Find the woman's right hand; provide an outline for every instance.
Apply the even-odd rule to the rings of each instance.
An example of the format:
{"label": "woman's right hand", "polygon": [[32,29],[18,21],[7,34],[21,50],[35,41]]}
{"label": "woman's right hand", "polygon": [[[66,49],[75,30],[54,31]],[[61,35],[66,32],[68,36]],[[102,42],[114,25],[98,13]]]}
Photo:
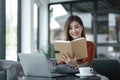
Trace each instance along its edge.
{"label": "woman's right hand", "polygon": [[59,58],[60,60],[61,58],[61,61],[65,62],[67,64],[72,67],[77,67],[78,66],[77,62],[77,58],[75,57],[72,59],[71,60],[67,52],[63,52],[65,53],[60,53]]}

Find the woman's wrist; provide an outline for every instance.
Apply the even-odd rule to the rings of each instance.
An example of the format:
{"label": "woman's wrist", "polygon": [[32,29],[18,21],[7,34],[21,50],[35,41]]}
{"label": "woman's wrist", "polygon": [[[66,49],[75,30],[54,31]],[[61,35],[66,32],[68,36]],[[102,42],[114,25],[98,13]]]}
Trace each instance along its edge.
{"label": "woman's wrist", "polygon": [[78,63],[75,68],[74,66],[75,69],[78,69],[80,66]]}

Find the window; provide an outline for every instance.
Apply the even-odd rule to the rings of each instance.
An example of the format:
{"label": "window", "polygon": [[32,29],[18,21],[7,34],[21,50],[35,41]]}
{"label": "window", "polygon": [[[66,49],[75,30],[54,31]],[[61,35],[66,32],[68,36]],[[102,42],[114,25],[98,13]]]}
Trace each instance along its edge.
{"label": "window", "polygon": [[18,1],[19,0],[6,0],[6,60],[17,60],[17,15],[18,17],[17,13],[18,9],[17,11],[18,7],[17,9]]}
{"label": "window", "polygon": [[[119,6],[120,8],[119,1],[117,1],[113,2],[112,0],[106,1],[102,1],[98,0],[100,1],[72,1],[72,3],[68,2],[61,2],[60,4],[56,2],[53,5],[53,1],[52,3],[49,7],[50,19],[49,18],[50,22],[50,43],[53,44],[54,40],[59,39],[63,39],[64,37],[63,32],[64,22],[69,15],[76,15],[80,16],[83,21],[85,29],[86,35],[87,40],[94,41],[96,44],[97,49],[96,56],[96,57],[101,58],[101,57],[108,58],[119,58],[120,60],[120,55],[117,53],[120,53],[120,50],[118,49],[120,46],[120,11]],[[62,10],[60,9],[61,7],[62,9]],[[64,12],[61,11],[63,10]],[[55,4],[56,3],[58,4]]]}
{"label": "window", "polygon": [[35,2],[34,4],[34,42],[35,48],[35,52],[38,52],[39,50],[39,45],[38,47],[39,43],[39,29],[38,18],[39,20],[38,13],[39,12],[38,9],[39,9],[37,4]]}

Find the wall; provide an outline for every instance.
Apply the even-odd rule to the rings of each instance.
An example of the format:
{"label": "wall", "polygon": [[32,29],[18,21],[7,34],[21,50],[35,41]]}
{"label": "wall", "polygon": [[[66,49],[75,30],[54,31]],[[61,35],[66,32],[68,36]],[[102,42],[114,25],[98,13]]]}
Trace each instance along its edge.
{"label": "wall", "polygon": [[22,44],[21,47],[22,51],[20,52],[24,53],[28,53],[35,52],[34,37],[33,39],[34,35],[34,27],[33,29],[34,25],[34,20],[33,22],[34,18],[33,20],[34,13],[33,15],[34,8],[32,7],[34,7],[34,3],[38,3],[37,4],[39,7],[40,14],[39,15],[39,25],[40,23],[39,28],[40,33],[39,36],[40,34],[39,39],[40,37],[39,41],[40,40],[39,42],[40,48],[47,45],[48,43],[48,0],[22,0],[22,18],[21,22],[22,26],[22,30],[21,31],[22,35],[21,39],[22,37],[21,44]]}

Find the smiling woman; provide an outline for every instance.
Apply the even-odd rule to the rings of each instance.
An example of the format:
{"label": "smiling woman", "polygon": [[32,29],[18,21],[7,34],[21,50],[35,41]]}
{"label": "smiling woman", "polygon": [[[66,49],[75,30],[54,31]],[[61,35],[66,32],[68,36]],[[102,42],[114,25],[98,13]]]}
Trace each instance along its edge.
{"label": "smiling woman", "polygon": [[[79,68],[82,67],[91,67],[91,69],[93,64],[93,60],[95,53],[96,47],[94,42],[89,41],[85,41],[88,43],[83,45],[83,46],[86,45],[87,47],[87,54],[88,56],[81,59],[79,59],[75,56],[74,55],[71,59],[69,56],[69,53],[64,50],[65,51],[61,51],[57,57],[60,59],[62,60],[58,62],[57,60],[57,64],[55,70],[60,73],[71,74],[75,74],[77,73],[82,74],[80,73],[79,72]],[[64,26],[64,30],[65,40],[68,41],[72,41],[82,37],[86,38],[84,29],[84,25],[80,17],[75,15],[72,15],[68,17],[65,22]],[[97,75],[97,76],[101,77],[101,80],[109,80],[108,78],[104,76],[99,74],[93,70],[92,73],[93,75]],[[82,47],[78,46],[76,47],[80,48]],[[84,54],[86,53],[81,53]],[[80,45],[79,43],[78,45]]]}
{"label": "smiling woman", "polygon": [[[70,41],[75,40],[82,37],[85,38],[86,38],[85,34],[84,27],[83,23],[80,17],[75,15],[72,15],[68,17],[65,22],[64,27],[64,33],[65,39],[66,41]],[[70,59],[66,57],[67,56],[69,56],[68,53],[63,51],[64,52],[60,52],[60,55],[62,56],[57,56],[61,59],[65,59],[63,60],[65,61],[57,63],[59,64],[64,63],[74,68],[78,66],[82,66],[87,63],[88,65],[85,66],[90,66],[91,67],[92,66],[92,62],[95,54],[95,44],[93,42],[89,41],[86,42],[88,43],[84,45],[87,45],[87,52],[88,56],[84,58],[81,59],[77,59],[75,55],[73,58],[74,59]],[[63,55],[65,54],[66,56]]]}

